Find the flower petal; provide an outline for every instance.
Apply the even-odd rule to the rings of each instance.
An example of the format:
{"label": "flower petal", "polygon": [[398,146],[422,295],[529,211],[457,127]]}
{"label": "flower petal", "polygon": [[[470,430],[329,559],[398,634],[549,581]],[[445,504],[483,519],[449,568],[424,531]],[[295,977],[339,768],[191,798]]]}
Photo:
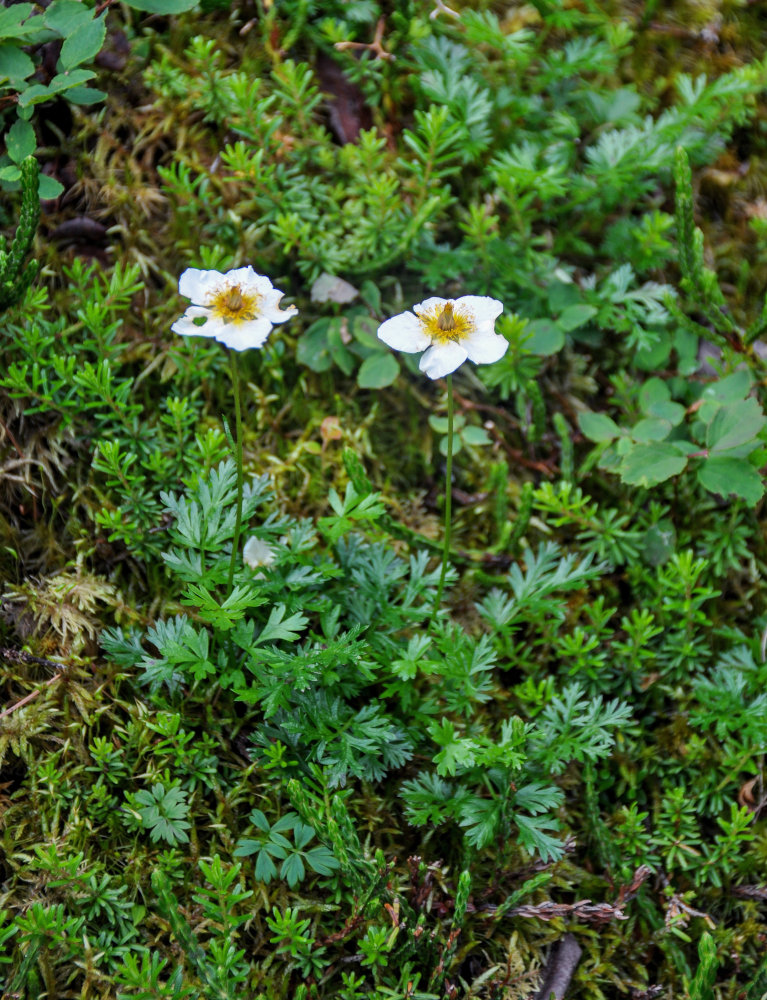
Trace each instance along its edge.
{"label": "flower petal", "polygon": [[[193,305],[188,308],[182,317],[171,326],[171,331],[184,336],[193,336],[214,337],[222,324],[218,323],[207,308]],[[204,324],[196,325],[193,321],[202,317],[206,317],[208,321]]]}
{"label": "flower petal", "polygon": [[274,289],[271,281],[268,277],[261,275],[254,271],[253,267],[249,265],[246,267],[240,268],[227,272],[225,276],[227,284],[232,285],[239,285],[243,292],[254,292],[262,296],[265,296]]}
{"label": "flower petal", "polygon": [[473,318],[476,327],[489,325],[491,329],[497,318],[502,312],[504,307],[500,301],[488,296],[481,296],[467,295],[455,300],[455,309],[458,314],[470,314]]}
{"label": "flower petal", "polygon": [[239,351],[261,347],[267,339],[272,328],[272,324],[266,318],[260,318],[247,322],[222,324],[221,330],[215,334],[217,340],[231,349]]}
{"label": "flower petal", "polygon": [[429,313],[442,310],[447,302],[452,300],[450,300],[438,297],[431,297],[413,306],[413,310],[417,315],[421,315],[423,313]]}
{"label": "flower petal", "polygon": [[425,350],[431,343],[431,339],[414,313],[405,312],[387,320],[380,325],[377,332],[378,338],[392,348],[409,353],[413,353]]}
{"label": "flower petal", "polygon": [[423,355],[419,364],[419,369],[432,379],[438,379],[456,370],[467,357],[467,353],[462,343],[449,341],[432,345]]}
{"label": "flower petal", "polygon": [[476,364],[489,364],[498,361],[506,352],[509,345],[507,340],[502,336],[494,333],[487,329],[480,329],[473,332],[461,340],[461,345],[465,350],[470,360]]}
{"label": "flower petal", "polygon": [[270,566],[275,560],[275,554],[269,544],[255,536],[251,536],[247,541],[243,549],[243,560],[250,568],[256,569],[262,566]]}
{"label": "flower petal", "polygon": [[284,294],[277,289],[272,288],[263,295],[263,300],[260,305],[260,318],[266,319],[272,324],[285,322],[297,314],[299,310],[293,305],[289,306],[284,310],[279,309],[279,303]]}
{"label": "flower petal", "polygon": [[205,305],[210,294],[225,284],[225,276],[219,272],[213,270],[207,271],[193,268],[189,268],[183,272],[179,280],[179,290],[180,294],[192,300],[195,305]]}

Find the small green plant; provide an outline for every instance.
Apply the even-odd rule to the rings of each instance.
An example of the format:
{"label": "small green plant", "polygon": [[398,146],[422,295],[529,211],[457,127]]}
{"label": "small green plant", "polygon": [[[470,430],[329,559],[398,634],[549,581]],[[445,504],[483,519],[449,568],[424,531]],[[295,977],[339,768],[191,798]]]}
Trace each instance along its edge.
{"label": "small green plant", "polygon": [[[255,809],[250,813],[250,822],[261,832],[258,838],[241,838],[234,853],[235,857],[249,857],[256,854],[255,875],[258,880],[267,884],[277,877],[278,872],[274,859],[281,861],[279,877],[286,880],[291,889],[302,882],[308,869],[320,875],[329,875],[339,867],[338,862],[329,850],[321,845],[304,850],[315,836],[315,829],[303,823],[295,813],[287,813],[272,825],[261,810]],[[288,832],[292,834],[293,842],[286,836]]]}
{"label": "small green plant", "polygon": [[6,251],[6,240],[0,236],[0,313],[16,304],[23,297],[37,272],[38,264],[36,260],[26,261],[32,246],[40,215],[38,192],[39,172],[36,160],[19,144],[14,144],[13,137],[9,135],[8,140],[10,149],[20,162],[20,177],[22,192],[22,200],[19,222],[10,248]]}

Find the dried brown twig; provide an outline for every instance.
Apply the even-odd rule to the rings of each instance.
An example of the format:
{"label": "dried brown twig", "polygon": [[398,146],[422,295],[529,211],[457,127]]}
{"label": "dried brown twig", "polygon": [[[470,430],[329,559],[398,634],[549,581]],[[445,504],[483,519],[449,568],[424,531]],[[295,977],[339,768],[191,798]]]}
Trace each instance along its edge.
{"label": "dried brown twig", "polygon": [[64,675],[67,668],[66,664],[35,656],[25,651],[8,648],[0,647],[0,658],[11,663],[19,663],[28,665],[43,666],[54,670],[55,674],[40,686],[15,703],[0,711],[0,719],[5,718],[32,701],[44,690],[60,680]]}

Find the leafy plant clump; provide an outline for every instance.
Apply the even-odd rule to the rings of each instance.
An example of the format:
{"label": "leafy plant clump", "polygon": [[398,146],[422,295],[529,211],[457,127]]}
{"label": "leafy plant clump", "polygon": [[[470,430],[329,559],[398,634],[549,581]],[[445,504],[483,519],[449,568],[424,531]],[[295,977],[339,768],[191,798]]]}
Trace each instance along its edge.
{"label": "leafy plant clump", "polygon": [[[767,920],[764,469],[767,464],[762,336],[765,322],[760,172],[765,64],[750,8],[722,9],[719,21],[679,34],[690,7],[539,3],[510,6],[284,0],[261,4],[143,0],[118,7],[57,1],[42,9],[18,3],[0,13],[0,71],[6,139],[0,181],[10,192],[0,256],[4,364],[0,373],[0,706],[0,985],[10,998],[113,997],[117,1000],[408,1000],[522,1000],[550,990],[586,1000],[615,996],[755,1000],[765,993]],[[208,335],[175,337],[169,328],[186,306],[175,290],[185,267],[226,272],[249,265],[275,282],[299,308],[255,350],[229,352]],[[415,354],[392,353],[376,332],[383,321],[432,296],[455,305],[463,295],[492,296],[505,306],[494,328],[509,344],[498,362],[458,367],[447,384],[422,378]],[[233,284],[224,297],[231,312],[244,307]]]}

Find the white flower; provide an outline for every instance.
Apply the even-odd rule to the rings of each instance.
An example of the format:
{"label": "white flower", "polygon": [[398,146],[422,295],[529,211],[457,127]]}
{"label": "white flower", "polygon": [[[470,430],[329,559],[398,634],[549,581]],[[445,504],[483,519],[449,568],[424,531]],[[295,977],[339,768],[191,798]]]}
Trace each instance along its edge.
{"label": "white flower", "polygon": [[413,307],[413,312],[405,312],[384,322],[378,329],[378,337],[392,348],[410,353],[425,351],[419,363],[419,369],[432,379],[440,378],[454,371],[467,358],[478,364],[488,364],[499,360],[508,349],[508,342],[494,331],[494,322],[503,310],[503,303],[490,297],[468,295],[454,300],[431,297]]}
{"label": "white flower", "polygon": [[[244,545],[243,552],[243,560],[247,566],[254,570],[272,565],[275,560],[275,553],[269,545],[255,536],[251,536]],[[259,572],[256,578],[263,578],[264,574]]]}
{"label": "white flower", "polygon": [[298,312],[294,305],[282,312],[278,307],[284,293],[274,288],[269,278],[258,274],[249,266],[224,273],[188,268],[179,279],[179,292],[193,302],[181,318],[172,325],[172,331],[181,335],[211,337],[237,351],[261,347],[266,340],[274,324],[285,322]]}

